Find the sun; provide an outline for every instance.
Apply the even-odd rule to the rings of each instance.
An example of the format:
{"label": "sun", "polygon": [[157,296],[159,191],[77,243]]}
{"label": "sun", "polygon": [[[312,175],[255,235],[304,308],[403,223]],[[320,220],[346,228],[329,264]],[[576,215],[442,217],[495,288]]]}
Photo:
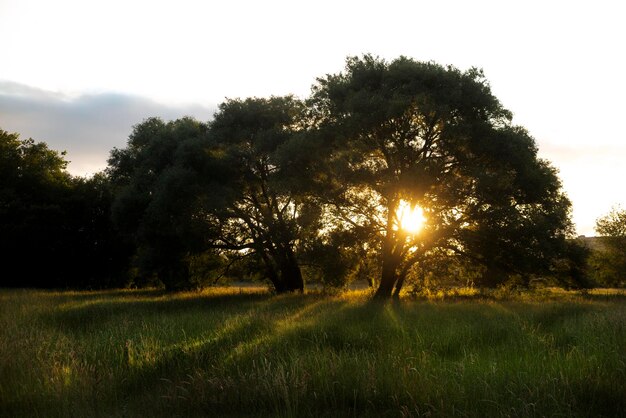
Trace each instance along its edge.
{"label": "sun", "polygon": [[409,202],[401,200],[396,211],[396,216],[401,229],[409,233],[416,233],[420,231],[425,221],[424,212],[420,206],[414,205],[412,208]]}

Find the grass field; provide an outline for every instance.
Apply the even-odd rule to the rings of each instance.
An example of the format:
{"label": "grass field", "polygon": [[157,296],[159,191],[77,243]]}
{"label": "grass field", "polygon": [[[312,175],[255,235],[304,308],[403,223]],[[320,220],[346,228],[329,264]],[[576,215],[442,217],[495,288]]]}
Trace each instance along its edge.
{"label": "grass field", "polygon": [[245,416],[516,416],[624,416],[626,409],[626,296],[622,293],[546,293],[539,295],[519,295],[508,298],[440,295],[433,300],[406,300],[391,304],[369,303],[365,293],[352,292],[334,297],[317,294],[273,296],[260,290],[216,288],[200,293],[165,294],[155,291],[51,292],[24,290],[0,290],[0,417]]}

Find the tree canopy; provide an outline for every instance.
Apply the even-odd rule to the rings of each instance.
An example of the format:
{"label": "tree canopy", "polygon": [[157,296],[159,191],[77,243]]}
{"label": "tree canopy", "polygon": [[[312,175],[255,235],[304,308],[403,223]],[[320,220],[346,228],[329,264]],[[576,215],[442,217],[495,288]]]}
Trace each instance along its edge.
{"label": "tree canopy", "polygon": [[3,277],[0,286],[21,287],[25,286],[46,287],[108,287],[124,285],[129,248],[113,228],[110,220],[111,192],[106,178],[100,175],[87,179],[73,177],[66,171],[67,163],[64,154],[48,148],[46,144],[32,139],[20,140],[19,135],[0,130],[0,251],[3,261]]}
{"label": "tree canopy", "polygon": [[303,290],[304,284],[297,258],[302,246],[310,219],[307,215],[307,199],[300,186],[302,174],[290,159],[292,145],[302,133],[302,103],[292,97],[272,97],[267,99],[230,100],[222,104],[210,125],[208,144],[209,162],[213,173],[221,173],[213,178],[211,218],[218,230],[212,238],[211,247],[222,250],[232,258],[253,257],[257,260],[274,288],[277,292]]}
{"label": "tree canopy", "polygon": [[[348,58],[344,72],[319,79],[313,90],[311,105],[319,127],[332,145],[325,168],[333,170],[334,185],[328,193],[348,229],[369,229],[373,247],[378,249],[382,266],[378,297],[389,297],[394,287],[398,290],[413,266],[426,263],[430,254],[443,251],[451,255],[460,255],[491,268],[528,273],[540,271],[549,261],[570,230],[569,202],[561,190],[556,171],[545,161],[538,158],[535,142],[524,129],[511,124],[511,115],[492,94],[481,71],[474,69],[462,72],[455,68],[419,62],[403,57],[390,62],[368,56]],[[401,205],[420,206],[427,219],[420,233],[409,233],[400,226],[398,210]]]}
{"label": "tree canopy", "polygon": [[210,227],[204,220],[197,217],[200,188],[203,179],[196,160],[203,154],[197,154],[197,148],[205,138],[207,125],[189,118],[166,122],[158,118],[150,118],[135,126],[125,149],[114,149],[111,154],[107,171],[115,190],[115,198],[112,208],[112,215],[116,225],[134,241],[136,250],[136,265],[139,271],[138,283],[150,283],[154,280],[159,280],[169,289],[185,288],[190,286],[189,256],[201,251],[205,235]]}

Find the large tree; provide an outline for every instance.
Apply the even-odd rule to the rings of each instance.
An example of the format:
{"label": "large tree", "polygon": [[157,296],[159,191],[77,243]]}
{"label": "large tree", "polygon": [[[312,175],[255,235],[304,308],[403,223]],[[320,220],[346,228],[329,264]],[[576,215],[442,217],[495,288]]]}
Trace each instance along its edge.
{"label": "large tree", "polygon": [[296,149],[303,144],[302,104],[292,97],[272,97],[267,99],[251,98],[244,100],[229,100],[221,105],[209,127],[207,171],[212,184],[205,200],[210,208],[210,222],[218,228],[209,238],[211,247],[223,251],[232,260],[244,257],[254,257],[277,292],[302,291],[304,284],[298,256],[306,237],[316,220],[315,211],[303,192],[302,181],[307,175],[301,165]]}
{"label": "large tree", "polygon": [[[511,125],[511,113],[503,107],[493,94],[481,71],[474,69],[463,72],[455,68],[419,62],[403,57],[389,62],[367,55],[349,58],[344,72],[318,79],[310,103],[319,141],[329,148],[325,196],[338,227],[355,230],[369,239],[368,247],[378,252],[382,267],[377,297],[386,298],[399,289],[412,268],[417,265],[427,266],[429,254],[457,254],[481,264],[491,271],[545,271],[570,230],[569,202],[562,192],[555,170],[545,161],[538,158],[534,140],[524,129]],[[412,231],[403,226],[402,217],[416,207],[423,209],[425,222],[420,231]]]}
{"label": "large tree", "polygon": [[116,223],[133,237],[137,247],[137,264],[144,276],[154,275],[170,289],[190,286],[190,258],[203,252],[218,258],[226,270],[243,259],[253,260],[277,292],[303,291],[304,283],[298,257],[308,236],[316,231],[317,212],[304,192],[306,174],[302,172],[302,144],[306,144],[302,120],[303,104],[291,97],[273,97],[268,99],[229,100],[222,104],[211,122],[206,125],[187,118],[166,123],[156,118],[149,119],[134,127],[126,148],[112,150],[107,172],[116,188],[113,213]]}
{"label": "large tree", "polygon": [[135,126],[129,138],[126,148],[112,150],[107,171],[115,192],[112,213],[116,225],[134,241],[136,252],[135,260],[140,273],[139,281],[147,282],[153,277],[160,281],[169,289],[185,288],[195,285],[190,281],[189,257],[203,250],[204,240],[209,227],[205,219],[199,215],[201,211],[199,199],[202,178],[198,170],[203,162],[201,145],[206,139],[207,125],[187,117],[166,123],[158,118],[150,118]]}

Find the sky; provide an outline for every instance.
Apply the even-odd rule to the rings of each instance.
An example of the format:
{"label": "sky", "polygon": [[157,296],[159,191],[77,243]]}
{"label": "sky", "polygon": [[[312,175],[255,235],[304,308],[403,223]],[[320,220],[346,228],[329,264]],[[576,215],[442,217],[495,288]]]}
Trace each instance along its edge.
{"label": "sky", "polygon": [[189,115],[207,122],[225,98],[294,94],[305,98],[317,77],[342,71],[347,56],[370,53],[390,60],[402,55],[423,61],[433,61],[465,70],[475,66],[483,69],[495,95],[514,115],[514,123],[526,127],[538,143],[540,157],[548,159],[559,171],[563,186],[573,205],[573,218],[579,234],[594,235],[595,220],[617,205],[626,206],[626,131],[621,127],[626,114],[626,55],[624,51],[626,3],[619,0],[570,1],[548,0],[507,1],[463,0],[424,1],[258,0],[199,1],[117,0],[0,0],[0,128],[45,142],[53,149],[66,150],[71,174],[89,175],[104,168],[110,149],[124,147],[134,124],[156,115],[167,120]]}

